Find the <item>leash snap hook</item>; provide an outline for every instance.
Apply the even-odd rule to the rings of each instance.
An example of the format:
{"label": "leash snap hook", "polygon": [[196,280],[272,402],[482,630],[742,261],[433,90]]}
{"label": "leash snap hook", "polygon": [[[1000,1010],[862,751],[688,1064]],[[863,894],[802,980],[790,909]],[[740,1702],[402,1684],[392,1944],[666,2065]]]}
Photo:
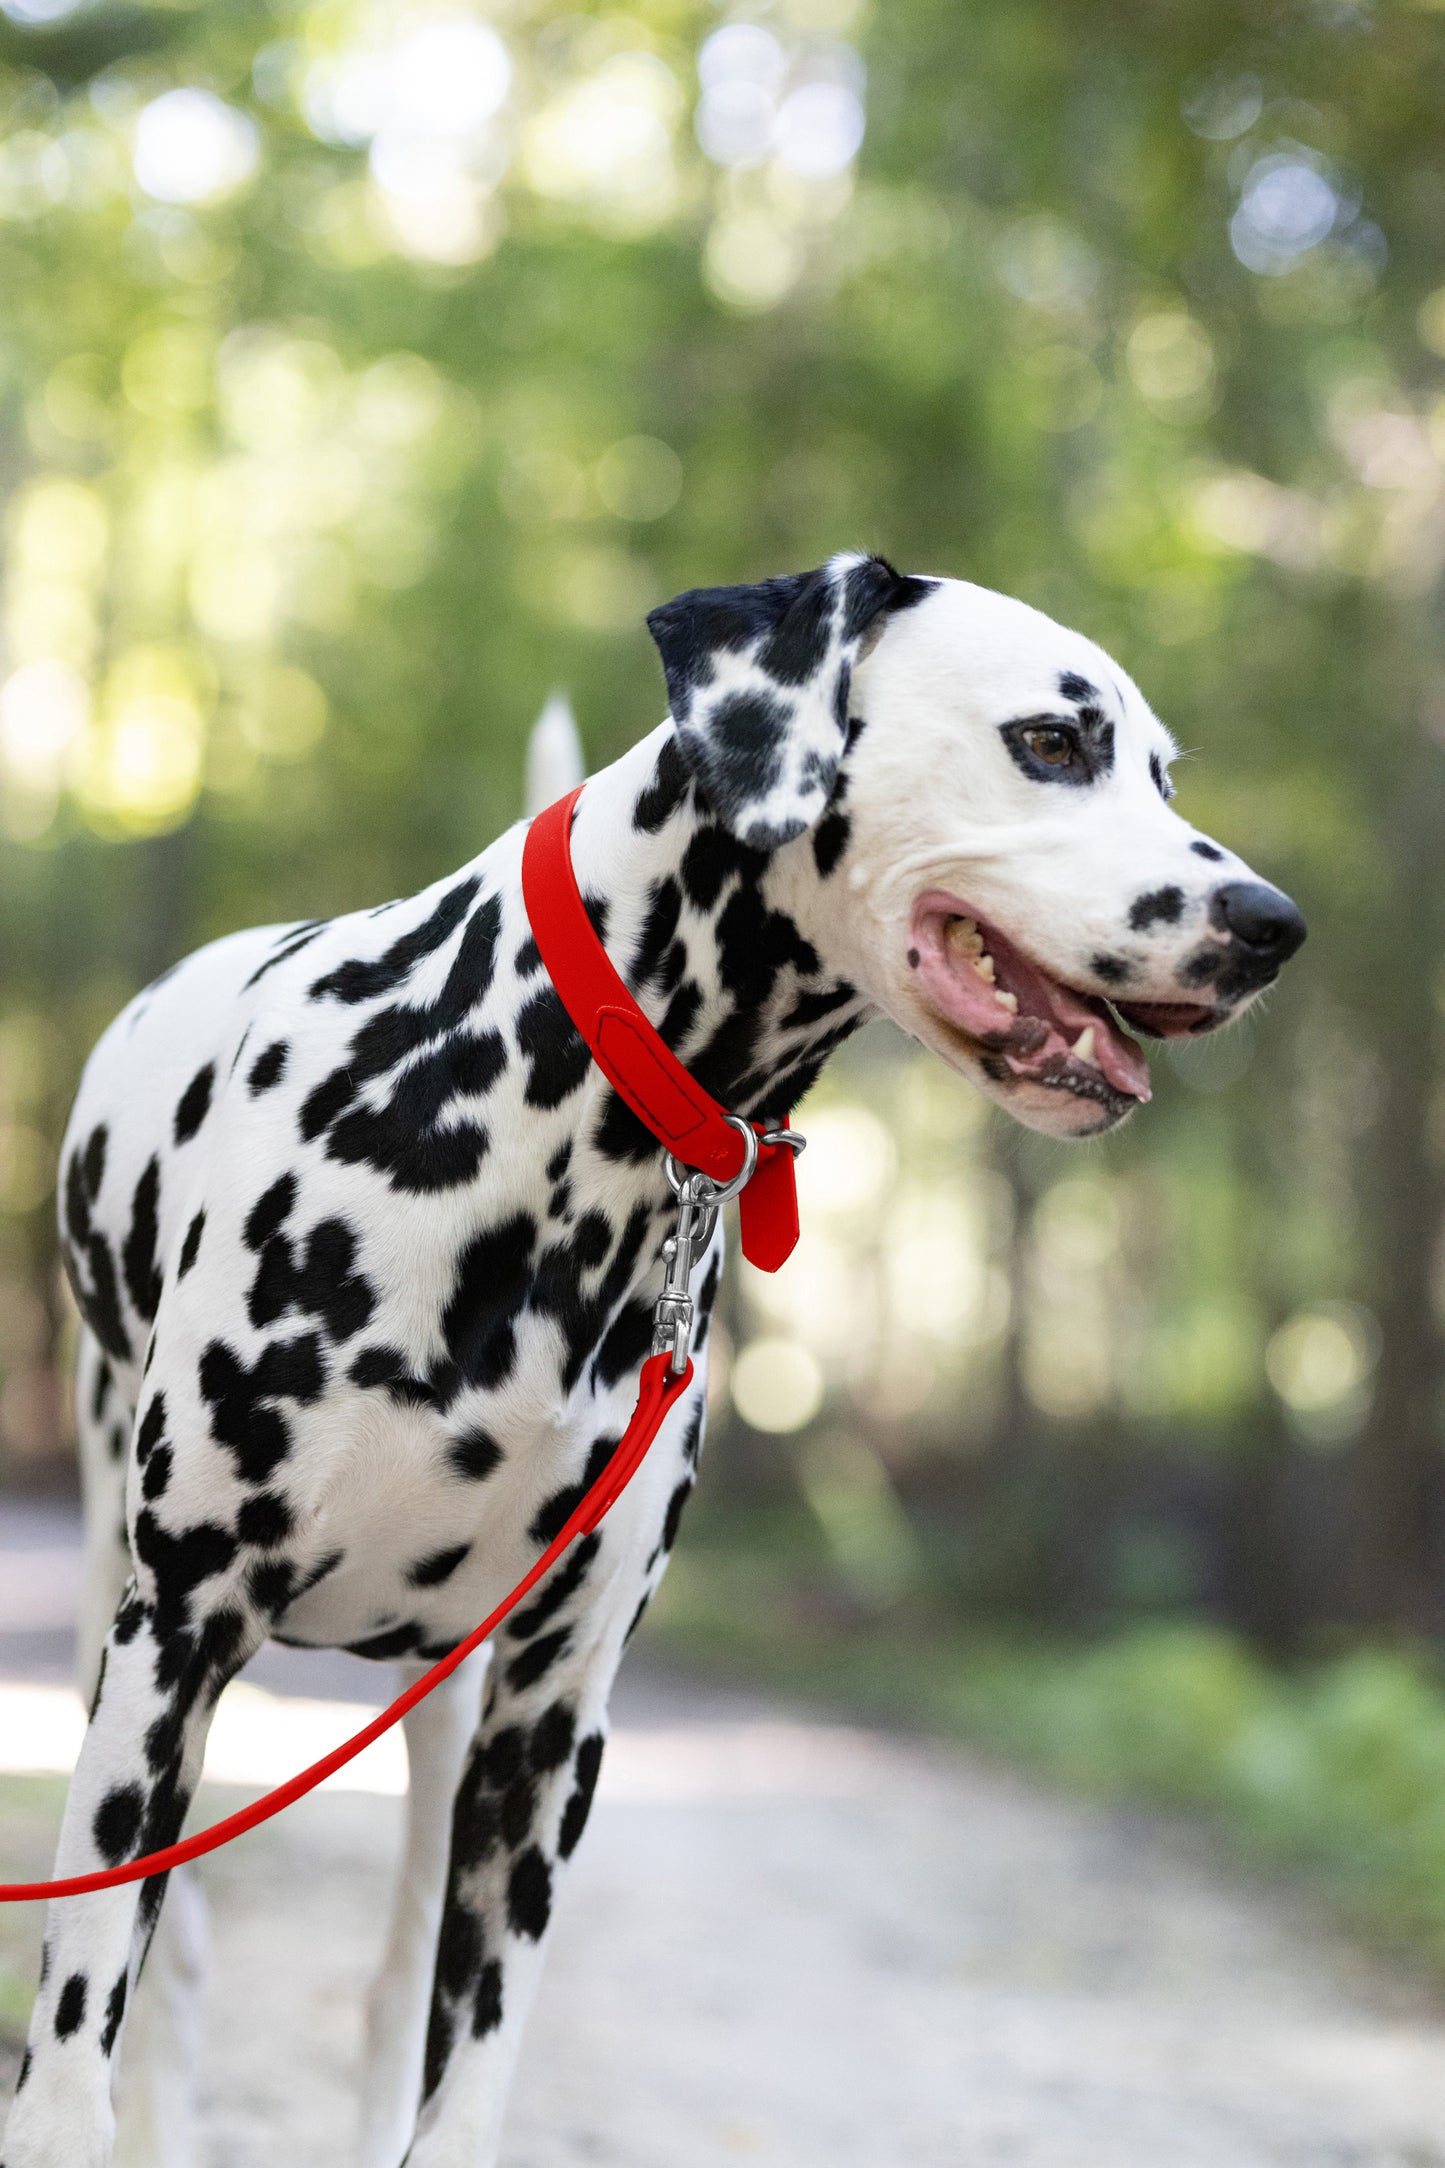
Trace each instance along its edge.
{"label": "leash snap hook", "polygon": [[668,1155],[667,1176],[677,1198],[677,1228],[663,1245],[664,1285],[654,1307],[653,1356],[669,1353],[671,1374],[679,1377],[687,1368],[695,1319],[695,1307],[688,1286],[696,1258],[709,1244],[716,1222],[718,1209],[724,1193],[701,1171],[674,1173],[675,1162]]}

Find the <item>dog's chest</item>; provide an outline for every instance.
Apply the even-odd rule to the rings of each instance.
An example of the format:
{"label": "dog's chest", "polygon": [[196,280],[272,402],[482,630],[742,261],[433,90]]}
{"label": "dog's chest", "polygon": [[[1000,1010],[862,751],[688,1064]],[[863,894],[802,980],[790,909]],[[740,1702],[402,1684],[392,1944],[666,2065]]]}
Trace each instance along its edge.
{"label": "dog's chest", "polygon": [[[469,1630],[522,1575],[559,1528],[625,1426],[632,1409],[632,1381],[608,1391],[580,1393],[545,1421],[508,1423],[493,1410],[489,1422],[458,1425],[432,1411],[414,1408],[381,1412],[373,1404],[342,1419],[344,1442],[334,1451],[319,1439],[296,1459],[296,1490],[324,1493],[297,1524],[305,1530],[294,1559],[300,1593],[277,1622],[281,1639],[346,1648],[376,1658],[439,1654]],[[658,1525],[677,1471],[680,1442],[664,1437],[607,1534],[615,1558],[631,1549],[636,1531]]]}

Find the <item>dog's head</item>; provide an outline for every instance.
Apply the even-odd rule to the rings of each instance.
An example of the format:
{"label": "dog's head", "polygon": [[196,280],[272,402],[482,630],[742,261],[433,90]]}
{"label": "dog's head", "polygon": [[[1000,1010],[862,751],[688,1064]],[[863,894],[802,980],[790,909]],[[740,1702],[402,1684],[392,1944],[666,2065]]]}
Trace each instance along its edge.
{"label": "dog's head", "polygon": [[902,576],[878,557],[847,556],[817,571],[752,587],[693,591],[651,614],[681,749],[716,816],[742,840],[769,853],[811,938],[878,1006],[1031,1127],[1064,1137],[1099,1133],[1149,1097],[1147,1062],[1123,1024],[1156,1039],[1208,1032],[1240,1015],[1305,938],[1295,904],[1170,809],[1173,742],[1136,687],[1098,647],[1024,604],[962,581]]}

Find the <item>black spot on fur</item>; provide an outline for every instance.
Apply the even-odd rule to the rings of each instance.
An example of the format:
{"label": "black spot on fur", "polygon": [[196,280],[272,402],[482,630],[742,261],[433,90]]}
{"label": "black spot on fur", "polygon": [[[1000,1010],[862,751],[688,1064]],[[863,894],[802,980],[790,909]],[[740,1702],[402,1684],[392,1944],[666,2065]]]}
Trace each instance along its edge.
{"label": "black spot on fur", "polygon": [[246,1587],[252,1604],[267,1619],[277,1618],[287,1609],[295,1594],[295,1574],[293,1568],[283,1560],[262,1560],[252,1565],[247,1574]]}
{"label": "black spot on fur", "polygon": [[145,1469],[142,1481],[142,1495],[149,1501],[153,1502],[163,1496],[170,1480],[173,1461],[172,1449],[167,1445],[162,1445],[156,1448]]}
{"label": "black spot on fur", "polygon": [[546,1773],[562,1766],[571,1753],[575,1737],[575,1720],[573,1712],[564,1704],[556,1703],[546,1711],[533,1728],[528,1749],[531,1767],[539,1773]]}
{"label": "black spot on fur", "polygon": [[203,1209],[198,1211],[188,1226],[179,1257],[177,1278],[181,1279],[187,1275],[196,1261],[204,1229],[206,1215]]}
{"label": "black spot on fur", "polygon": [[65,1980],[57,2003],[54,2022],[55,2037],[60,2040],[66,2040],[79,2030],[84,2021],[87,2003],[87,1979],[83,1973],[74,1972]]}
{"label": "black spot on fur", "polygon": [[677,932],[682,906],[682,891],[677,881],[670,876],[653,885],[646,915],[628,975],[630,983],[637,989],[647,985],[658,972]]}
{"label": "black spot on fur", "polygon": [[440,1405],[440,1397],[428,1380],[414,1376],[402,1351],[388,1345],[375,1345],[364,1349],[353,1359],[347,1374],[353,1383],[367,1389],[386,1388],[394,1400],[403,1405]]}
{"label": "black spot on fur", "polygon": [[[491,985],[501,914],[500,898],[492,895],[479,904],[468,922],[440,995],[422,1006],[396,1005],[379,1011],[357,1030],[345,1061],[310,1092],[300,1111],[301,1136],[309,1140],[328,1132],[327,1152],[348,1164],[369,1163],[388,1176],[394,1187],[420,1195],[470,1180],[489,1146],[487,1131],[471,1120],[440,1125],[440,1117],[457,1096],[482,1096],[506,1066],[506,1049],[495,1030],[473,1035],[460,1027]],[[355,1105],[363,1086],[399,1068],[390,1100],[379,1107]]]}
{"label": "black spot on fur", "polygon": [[100,2038],[100,2046],[103,2056],[109,2058],[113,2053],[124,2015],[127,2000],[128,1978],[126,1971],[122,1971],[113,1984],[107,2001],[105,2018]]}
{"label": "black spot on fur", "polygon": [[1194,839],[1189,846],[1192,853],[1212,862],[1222,862],[1226,854],[1221,849],[1209,842],[1201,839]]}
{"label": "black spot on fur", "polygon": [[166,1417],[165,1395],[158,1391],[152,1396],[138,1425],[135,1438],[135,1455],[138,1465],[144,1466],[164,1433]]}
{"label": "black spot on fur", "polygon": [[525,1641],[533,1636],[581,1586],[601,1544],[601,1535],[594,1531],[575,1543],[544,1580],[539,1594],[523,1609],[513,1614],[504,1629],[508,1638],[517,1641]]}
{"label": "black spot on fur", "polygon": [[288,1042],[278,1040],[272,1043],[257,1056],[250,1069],[247,1081],[251,1096],[258,1096],[272,1088],[284,1075],[289,1055]]}
{"label": "black spot on fur", "polygon": [[558,1321],[567,1342],[562,1374],[562,1389],[569,1392],[578,1380],[588,1357],[635,1275],[652,1218],[646,1204],[635,1206],[617,1241],[612,1260],[595,1289],[588,1291],[581,1278],[594,1241],[587,1231],[590,1214],[577,1226],[583,1242],[564,1241],[550,1245],[537,1260],[531,1294],[531,1308]]}
{"label": "black spot on fur", "polygon": [[826,878],[833,872],[847,845],[851,835],[851,819],[845,812],[829,811],[818,823],[813,833],[812,846],[815,864],[820,877]]}
{"label": "black spot on fur", "polygon": [[348,1005],[379,997],[402,983],[422,960],[439,949],[459,925],[480,886],[480,876],[473,873],[445,892],[425,921],[396,940],[380,959],[346,961],[313,983],[309,991],[311,999],[333,998]]}
{"label": "black spot on fur", "polygon": [[1185,900],[1183,890],[1175,885],[1171,884],[1138,896],[1129,910],[1128,922],[1132,931],[1145,932],[1157,923],[1168,925],[1176,924],[1182,915]]}
{"label": "black spot on fur", "polygon": [[502,1448],[483,1429],[473,1426],[450,1442],[447,1451],[448,1464],[454,1473],[468,1480],[477,1481],[488,1477],[503,1460]]}
{"label": "black spot on fur", "polygon": [[572,1141],[567,1138],[548,1161],[545,1172],[548,1183],[554,1185],[561,1181],[569,1166],[572,1152]]}
{"label": "black spot on fur", "polygon": [[501,1963],[495,1959],[486,1961],[479,1972],[472,2016],[472,2032],[474,2038],[481,2038],[500,2027],[503,2015],[503,1975]]}
{"label": "black spot on fur", "polygon": [[407,1569],[406,1578],[410,1585],[421,1588],[439,1586],[454,1574],[467,1557],[471,1547],[468,1542],[460,1545],[437,1551],[417,1561]]}
{"label": "black spot on fur", "polygon": [[1152,780],[1161,797],[1167,802],[1172,794],[1162,758],[1156,751],[1149,754],[1149,769]]}
{"label": "black spot on fur", "polygon": [[676,1542],[683,1512],[694,1486],[693,1480],[688,1478],[677,1485],[673,1492],[667,1509],[661,1541],[661,1547],[664,1554],[670,1554]]}
{"label": "black spot on fur", "polygon": [[479,1234],[466,1246],[457,1263],[452,1294],[441,1322],[449,1357],[459,1381],[493,1389],[509,1376],[515,1356],[515,1321],[527,1298],[531,1263],[537,1240],[537,1225],[529,1214],[521,1213]]}
{"label": "black spot on fur", "polygon": [[93,1817],[92,1834],[97,1849],[107,1866],[114,1866],[130,1855],[140,1828],[145,1806],[145,1795],[139,1784],[132,1783],[111,1788],[100,1802]]}
{"label": "black spot on fur", "polygon": [[263,1483],[290,1451],[290,1426],[273,1401],[290,1398],[307,1405],[319,1398],[325,1386],[326,1370],[318,1335],[308,1334],[287,1342],[273,1341],[264,1348],[254,1364],[248,1367],[224,1341],[212,1340],[202,1354],[198,1371],[201,1392],[212,1408],[212,1435],[233,1452],[239,1474],[248,1482]]}
{"label": "black spot on fur", "polygon": [[121,1312],[119,1287],[114,1259],[105,1236],[93,1223],[91,1212],[104,1177],[108,1139],[104,1123],[95,1127],[82,1150],[70,1156],[65,1175],[66,1262],[79,1308],[106,1353],[118,1360],[129,1361],[133,1353]]}
{"label": "black spot on fur", "polygon": [[237,1519],[237,1533],[243,1542],[260,1549],[274,1548],[287,1539],[294,1525],[291,1507],[278,1493],[262,1491],[246,1499],[240,1507]]}
{"label": "black spot on fur", "polygon": [[505,1045],[497,1031],[477,1035],[459,1034],[444,1039],[433,1050],[400,1072],[389,1101],[379,1107],[362,1106],[340,1114],[332,1125],[327,1144],[328,1155],[348,1165],[368,1164],[388,1176],[394,1188],[409,1194],[429,1194],[463,1185],[474,1176],[491,1143],[487,1129],[470,1118],[441,1124],[440,1117],[457,1097],[483,1097],[507,1067]]}
{"label": "black spot on fur", "polygon": [[636,803],[633,816],[634,826],[643,833],[657,833],[685,799],[689,783],[687,767],[675,738],[664,741],[653,776]]}
{"label": "black spot on fur", "polygon": [[312,1229],[299,1262],[291,1241],[281,1232],[273,1232],[264,1244],[248,1299],[248,1316],[258,1329],[272,1323],[292,1308],[321,1319],[333,1343],[343,1342],[365,1326],[376,1304],[370,1283],[354,1269],[357,1240],[350,1226],[338,1219],[326,1219]]}
{"label": "black spot on fur", "polygon": [[422,1628],[415,1622],[410,1622],[345,1645],[348,1653],[373,1661],[392,1661],[417,1651],[422,1638]]}
{"label": "black spot on fur", "polygon": [[1124,984],[1132,975],[1132,967],[1126,960],[1116,956],[1101,953],[1092,957],[1088,967],[1092,975],[1111,985]]}
{"label": "black spot on fur", "polygon": [[550,1917],[552,1880],[549,1865],[536,1845],[527,1847],[513,1864],[507,1885],[507,1906],[509,1922],[514,1932],[534,1941],[540,1940],[546,1929]]}
{"label": "black spot on fur", "polygon": [[85,1191],[92,1202],[96,1199],[103,1180],[108,1146],[108,1131],[106,1125],[100,1123],[91,1133],[84,1148],[82,1170]]}
{"label": "black spot on fur", "polygon": [[540,951],[534,938],[529,935],[519,947],[514,962],[514,968],[517,976],[524,979],[533,975],[543,967]]}
{"label": "black spot on fur", "polygon": [[577,1265],[584,1269],[594,1268],[601,1263],[611,1246],[612,1228],[605,1214],[595,1209],[584,1214],[573,1227],[571,1239],[572,1252]]}
{"label": "black spot on fur", "polygon": [[562,1628],[550,1634],[541,1636],[523,1649],[507,1668],[508,1685],[517,1692],[523,1691],[536,1683],[566,1651],[572,1640],[572,1629]]}
{"label": "black spot on fur", "polygon": [[517,1044],[530,1068],[524,1096],[526,1105],[547,1109],[555,1108],[583,1084],[591,1064],[590,1051],[573,1024],[556,990],[549,985],[533,997],[520,1012],[517,1021]]}
{"label": "black spot on fur", "polygon": [[294,1208],[297,1192],[297,1178],[289,1171],[276,1179],[254,1204],[244,1225],[244,1239],[250,1250],[260,1251],[273,1234],[285,1223]]}
{"label": "black spot on fur", "polygon": [[435,2092],[444,2074],[450,2056],[454,2034],[453,2020],[444,2003],[439,1998],[434,1998],[430,2014],[424,2060],[423,2099],[428,2100]]}
{"label": "black spot on fur", "polygon": [[536,1544],[546,1546],[555,1539],[582,1498],[600,1476],[621,1440],[607,1434],[593,1441],[585,1468],[578,1482],[554,1493],[536,1513],[529,1527],[529,1537]]}
{"label": "black spot on fur", "polygon": [[592,1367],[593,1379],[608,1388],[619,1382],[623,1375],[638,1368],[650,1349],[652,1329],[652,1304],[649,1298],[640,1295],[625,1305],[602,1340]]}
{"label": "black spot on fur", "polygon": [[788,1030],[810,1027],[856,998],[856,989],[845,981],[821,991],[800,993],[781,1020],[781,1029]]}
{"label": "black spot on fur", "polygon": [[589,1816],[601,1766],[605,1742],[602,1733],[592,1733],[582,1740],[577,1752],[574,1774],[574,1788],[563,1814],[558,1844],[559,1855],[564,1859],[570,1858],[580,1840]]}
{"label": "black spot on fur", "polygon": [[499,1817],[502,1839],[509,1849],[517,1848],[530,1831],[537,1807],[537,1793],[535,1784],[529,1774],[521,1774],[507,1787],[500,1800]]}
{"label": "black spot on fur", "polygon": [[160,1300],[162,1282],[156,1259],[160,1178],[159,1159],[152,1155],[137,1183],[132,1202],[131,1222],[122,1255],[126,1285],[138,1315],[148,1324],[153,1320]]}
{"label": "black spot on fur", "polygon": [[454,1902],[448,1904],[438,1940],[436,1966],[436,1981],[442,1991],[453,2000],[460,1999],[474,1978],[482,1951],[481,1928],[474,1915],[462,1905]]}
{"label": "black spot on fur", "polygon": [[176,1107],[174,1119],[174,1137],[177,1145],[184,1144],[196,1135],[209,1110],[214,1082],[214,1065],[208,1062],[192,1077]]}
{"label": "black spot on fur", "polygon": [[1099,689],[1079,673],[1065,672],[1060,675],[1058,683],[1062,697],[1076,704],[1094,702],[1099,699]]}

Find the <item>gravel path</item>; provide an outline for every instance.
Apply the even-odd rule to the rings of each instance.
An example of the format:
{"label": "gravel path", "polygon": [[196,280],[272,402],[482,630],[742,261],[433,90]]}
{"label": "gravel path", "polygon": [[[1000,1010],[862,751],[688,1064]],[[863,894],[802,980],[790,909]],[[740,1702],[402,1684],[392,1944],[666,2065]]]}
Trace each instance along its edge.
{"label": "gravel path", "polygon": [[[967,1756],[647,1679],[628,1686],[597,1810],[569,1882],[512,2112],[505,2168],[1105,2168],[1445,2168],[1445,2013],[1422,1985],[1358,1952],[1295,1896],[1229,1873],[1203,1844],[1145,1821],[1056,1799]],[[400,1810],[390,1798],[331,1794],[305,1803],[208,1866],[215,1953],[208,2073],[210,2168],[351,2167],[349,2074]],[[44,1846],[11,1819],[0,1825],[10,1858]],[[207,1820],[239,1796],[220,1789],[201,1803]]]}

